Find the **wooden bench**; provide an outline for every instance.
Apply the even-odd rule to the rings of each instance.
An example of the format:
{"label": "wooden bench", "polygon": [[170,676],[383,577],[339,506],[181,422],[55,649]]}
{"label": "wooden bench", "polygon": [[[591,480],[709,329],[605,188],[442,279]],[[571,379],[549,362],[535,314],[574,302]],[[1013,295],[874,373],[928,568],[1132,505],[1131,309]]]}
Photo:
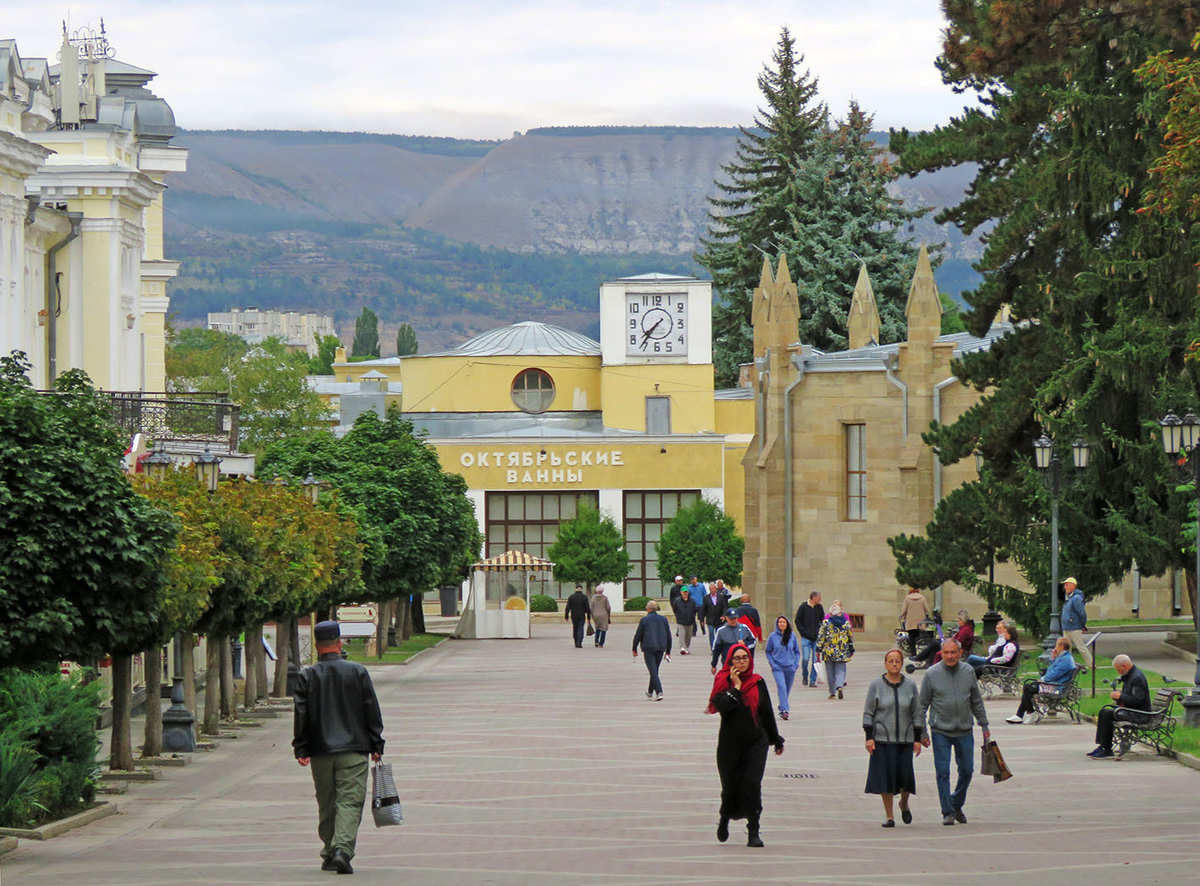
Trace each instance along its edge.
{"label": "wooden bench", "polygon": [[1032,698],[1033,712],[1036,716],[1036,721],[1040,722],[1045,716],[1065,712],[1077,723],[1081,722],[1079,707],[1082,696],[1081,690],[1077,684],[1077,678],[1081,670],[1077,668],[1072,673],[1070,678],[1059,691],[1046,693],[1038,692]]}
{"label": "wooden bench", "polygon": [[[1140,743],[1153,748],[1158,755],[1173,756],[1173,736],[1176,720],[1172,713],[1174,701],[1179,694],[1178,690],[1160,687],[1154,694],[1151,711],[1132,711],[1140,715],[1137,721],[1114,720],[1114,741],[1118,757],[1126,754],[1134,743]],[[1128,711],[1132,709],[1109,705],[1101,710],[1123,710]]]}

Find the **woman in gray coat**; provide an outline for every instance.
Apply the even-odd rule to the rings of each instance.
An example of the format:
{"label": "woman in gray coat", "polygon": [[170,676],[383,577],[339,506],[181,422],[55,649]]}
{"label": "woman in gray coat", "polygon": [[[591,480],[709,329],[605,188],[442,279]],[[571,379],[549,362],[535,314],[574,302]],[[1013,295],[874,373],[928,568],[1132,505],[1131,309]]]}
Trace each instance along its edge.
{"label": "woman in gray coat", "polygon": [[604,647],[611,616],[611,606],[607,596],[597,587],[591,600],[590,607],[595,632],[594,639],[594,645],[599,648]]}
{"label": "woman in gray coat", "polygon": [[901,650],[891,649],[885,655],[885,673],[869,685],[863,711],[863,727],[866,734],[865,748],[870,758],[865,792],[881,795],[886,817],[883,827],[894,828],[893,795],[900,793],[899,805],[903,822],[907,824],[913,822],[908,799],[916,790],[913,758],[920,753],[922,732],[920,716],[919,690],[915,682],[901,674],[904,658]]}

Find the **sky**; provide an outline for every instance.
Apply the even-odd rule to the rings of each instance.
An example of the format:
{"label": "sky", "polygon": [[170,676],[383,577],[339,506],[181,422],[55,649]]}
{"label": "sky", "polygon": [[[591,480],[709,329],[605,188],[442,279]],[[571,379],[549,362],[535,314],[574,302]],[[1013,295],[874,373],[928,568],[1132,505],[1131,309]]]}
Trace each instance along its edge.
{"label": "sky", "polygon": [[178,125],[190,129],[326,129],[497,139],[541,125],[734,125],[751,123],[761,97],[755,81],[787,25],[834,116],[841,116],[851,98],[874,115],[876,127],[930,128],[961,112],[965,99],[944,86],[934,66],[944,24],[938,0],[665,0],[576,2],[572,0],[390,0],[256,0],[106,0],[100,5],[23,3],[4,11],[2,37],[15,38],[22,57],[57,56],[64,17],[72,30],[104,21],[117,59],[158,72],[150,87],[173,107]]}

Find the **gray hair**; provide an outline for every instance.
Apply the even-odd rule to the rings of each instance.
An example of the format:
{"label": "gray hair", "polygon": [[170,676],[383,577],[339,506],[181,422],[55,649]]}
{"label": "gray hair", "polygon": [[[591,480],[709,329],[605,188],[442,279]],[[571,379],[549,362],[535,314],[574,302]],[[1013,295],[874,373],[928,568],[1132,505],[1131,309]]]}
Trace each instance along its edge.
{"label": "gray hair", "polygon": [[1124,666],[1132,666],[1132,660],[1127,654],[1119,654],[1112,659],[1113,666],[1115,667],[1119,665]]}
{"label": "gray hair", "polygon": [[649,612],[655,612],[659,610],[659,604],[654,600],[649,600],[647,603],[646,610]]}
{"label": "gray hair", "polygon": [[959,618],[961,618],[965,622],[970,620],[968,612],[966,609],[960,609],[957,614]]}
{"label": "gray hair", "polygon": [[943,651],[947,651],[947,647],[952,647],[956,648],[961,649],[961,646],[958,641],[952,638],[947,638],[943,643],[941,647]]}

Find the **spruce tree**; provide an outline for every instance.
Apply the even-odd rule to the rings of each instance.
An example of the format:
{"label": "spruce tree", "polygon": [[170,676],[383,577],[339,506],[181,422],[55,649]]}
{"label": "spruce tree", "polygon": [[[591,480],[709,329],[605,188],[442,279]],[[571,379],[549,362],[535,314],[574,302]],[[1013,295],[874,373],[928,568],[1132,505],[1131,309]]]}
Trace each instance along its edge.
{"label": "spruce tree", "polygon": [[955,490],[940,504],[926,535],[892,538],[899,580],[927,586],[947,580],[979,585],[978,573],[992,551],[1014,563],[1039,596],[1021,601],[1015,588],[999,589],[1021,605],[1030,626],[1042,628],[1048,604],[1049,501],[1033,466],[1032,441],[1046,430],[1072,473],[1069,443],[1080,435],[1092,443],[1091,465],[1061,500],[1061,562],[1087,594],[1100,593],[1128,571],[1134,558],[1144,575],[1189,566],[1177,542],[1187,503],[1177,494],[1157,434],[1157,420],[1169,409],[1196,405],[1198,373],[1184,358],[1192,336],[1197,293],[1196,244],[1181,218],[1141,211],[1161,142],[1156,120],[1140,111],[1148,93],[1134,72],[1154,52],[1185,49],[1200,19],[1200,4],[1179,0],[1115,4],[1073,0],[1052,4],[948,0],[946,41],[937,65],[953,89],[974,92],[980,103],[931,133],[893,133],[892,146],[908,174],[974,161],[979,167],[965,200],[936,217],[969,233],[991,225],[981,262],[982,285],[966,295],[968,328],[982,335],[1002,305],[1011,307],[1013,330],[989,349],[965,355],[956,372],[984,396],[954,423],[923,435],[947,465],[982,450],[988,466],[985,481]]}
{"label": "spruce tree", "polygon": [[381,356],[378,331],[378,317],[370,308],[364,307],[356,323],[351,355],[352,358],[377,358]]}
{"label": "spruce tree", "polygon": [[726,179],[715,182],[718,194],[710,199],[710,224],[695,260],[711,274],[718,296],[713,307],[714,361],[719,385],[736,385],[739,364],[752,360],[751,304],[753,290],[760,277],[763,253],[777,255],[779,237],[790,229],[789,207],[794,203],[792,191],[797,163],[809,155],[813,140],[824,125],[826,110],[817,100],[817,80],[802,68],[804,57],[796,52],[793,38],[785,27],[772,57],[773,67],[765,67],[757,81],[766,103],[758,111],[753,127],[742,127],[735,158],[721,168]]}
{"label": "spruce tree", "polygon": [[416,334],[411,325],[407,323],[402,323],[398,329],[396,343],[397,356],[403,356],[412,355],[418,353],[418,342]]}
{"label": "spruce tree", "polygon": [[818,131],[809,155],[798,162],[790,188],[795,200],[786,208],[791,227],[779,235],[778,249],[787,255],[789,268],[797,284],[800,309],[799,340],[824,350],[839,350],[847,348],[847,316],[861,264],[868,268],[880,318],[881,344],[904,339],[906,327],[904,309],[919,250],[918,244],[903,239],[911,222],[930,211],[905,209],[901,200],[891,197],[886,187],[899,176],[871,136],[873,118],[852,101],[846,118],[833,128]]}

